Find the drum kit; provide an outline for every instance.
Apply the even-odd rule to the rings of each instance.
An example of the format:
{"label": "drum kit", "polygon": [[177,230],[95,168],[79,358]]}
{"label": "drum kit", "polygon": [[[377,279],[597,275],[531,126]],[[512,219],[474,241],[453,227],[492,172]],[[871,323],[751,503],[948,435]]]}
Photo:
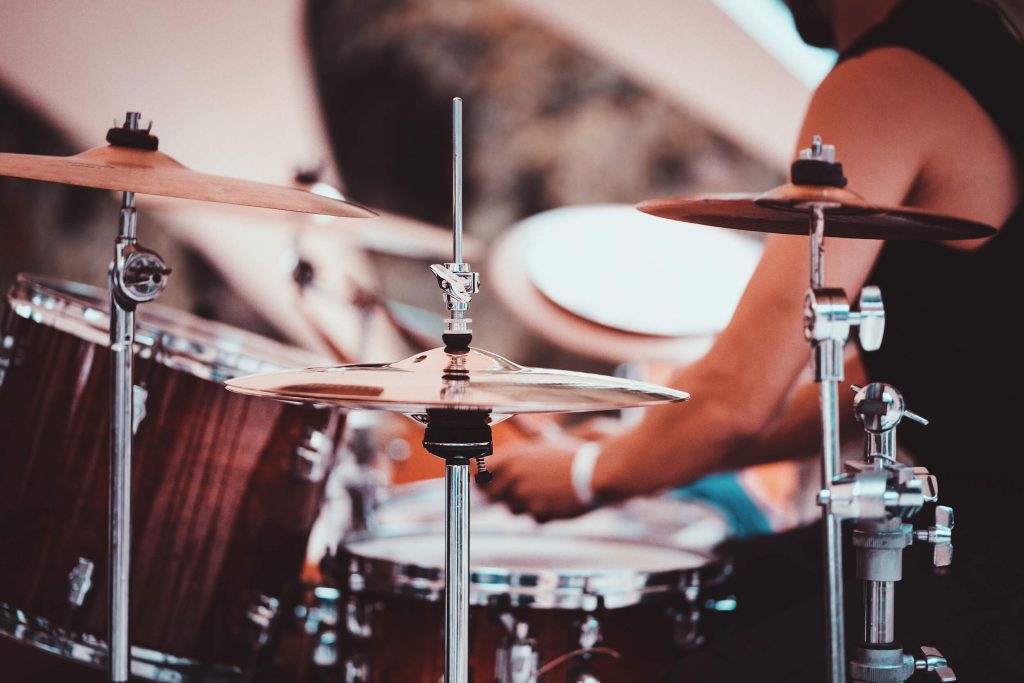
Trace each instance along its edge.
{"label": "drum kit", "polygon": [[[88,670],[106,669],[108,681],[147,680],[194,682],[266,679],[285,622],[301,618],[321,680],[527,683],[555,676],[577,683],[617,680],[662,681],[679,649],[699,646],[701,613],[731,607],[705,591],[728,578],[728,562],[697,546],[692,529],[717,540],[723,531],[698,505],[646,498],[563,523],[487,522],[494,505],[471,505],[470,469],[486,487],[494,426],[517,414],[621,410],[686,401],[683,391],[616,377],[527,367],[473,346],[470,308],[481,278],[463,258],[461,99],[453,108],[453,241],[451,262],[430,266],[448,312],[440,346],[392,363],[341,365],[226,326],[151,304],[167,286],[170,269],[159,255],[137,244],[135,193],[368,220],[375,212],[337,197],[192,172],[158,150],[158,141],[133,112],[107,135],[109,145],[68,158],[0,154],[0,175],[100,188],[123,193],[108,291],[23,274],[11,289],[0,347],[0,472],[8,492],[0,502],[0,639],[5,642],[3,674],[88,680]],[[935,476],[895,460],[895,428],[904,417],[918,421],[895,388],[879,383],[856,389],[854,407],[867,432],[864,460],[841,465],[838,444],[839,383],[843,381],[843,348],[854,325],[864,350],[879,348],[885,323],[880,291],[865,287],[857,311],[824,281],[824,237],[951,240],[990,236],[990,227],[909,209],[875,207],[848,189],[833,149],[816,140],[792,167],[792,183],[762,195],[643,201],[641,212],[694,225],[810,235],[811,285],[804,302],[805,330],[821,395],[823,442],[821,505],[825,532],[830,681],[898,682],[920,669],[955,680],[943,656],[930,647],[917,659],[895,643],[893,597],[903,550],[915,540],[933,544],[936,566],[951,561],[952,510],[938,507],[934,524],[916,531],[908,521],[938,496]],[[420,512],[416,525],[405,514],[387,522],[389,502],[379,506],[376,525],[347,534],[323,563],[324,581],[304,603],[298,577],[350,410],[404,414],[423,427],[422,447],[445,462],[444,496],[432,482],[396,492],[392,499]],[[681,341],[715,332],[637,309],[628,321],[595,316],[579,291],[552,284],[551,259],[537,259],[536,325],[554,309],[613,335],[635,326],[636,347],[675,361],[695,352]],[[842,626],[841,521],[853,520],[858,575],[865,583],[865,628],[862,644],[848,663]],[[707,248],[738,249],[708,234]],[[470,508],[485,522],[470,534]]]}

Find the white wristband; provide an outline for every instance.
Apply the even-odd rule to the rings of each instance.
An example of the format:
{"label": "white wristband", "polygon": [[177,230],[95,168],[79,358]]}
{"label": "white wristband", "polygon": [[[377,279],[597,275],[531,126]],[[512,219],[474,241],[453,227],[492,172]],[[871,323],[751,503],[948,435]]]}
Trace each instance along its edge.
{"label": "white wristband", "polygon": [[594,441],[587,441],[582,444],[574,454],[571,469],[571,482],[576,496],[582,504],[589,507],[595,503],[595,495],[592,484],[596,462],[601,453],[601,443]]}

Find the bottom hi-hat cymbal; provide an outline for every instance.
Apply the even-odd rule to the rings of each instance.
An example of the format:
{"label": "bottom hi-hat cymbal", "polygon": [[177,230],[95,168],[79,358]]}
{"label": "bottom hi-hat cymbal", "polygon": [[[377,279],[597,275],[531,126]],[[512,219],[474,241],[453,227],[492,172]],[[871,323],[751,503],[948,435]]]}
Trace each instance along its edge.
{"label": "bottom hi-hat cymbal", "polygon": [[684,401],[690,397],[684,392],[639,382],[594,374],[523,367],[496,354],[476,349],[463,353],[451,353],[442,348],[436,348],[392,364],[370,365],[366,364],[291,370],[250,376],[227,381],[227,388],[234,392],[282,400],[345,406],[350,408],[383,410],[419,416],[436,409],[477,410],[502,415],[525,413],[600,411]]}
{"label": "bottom hi-hat cymbal", "polygon": [[835,187],[786,184],[763,194],[727,194],[698,197],[647,200],[637,205],[638,210],[660,217],[691,223],[759,232],[806,235],[808,231],[808,217],[813,205],[820,205],[826,214],[825,235],[844,238],[942,241],[982,238],[995,234],[995,228],[978,222],[936,214],[907,207],[875,207],[853,191]]}

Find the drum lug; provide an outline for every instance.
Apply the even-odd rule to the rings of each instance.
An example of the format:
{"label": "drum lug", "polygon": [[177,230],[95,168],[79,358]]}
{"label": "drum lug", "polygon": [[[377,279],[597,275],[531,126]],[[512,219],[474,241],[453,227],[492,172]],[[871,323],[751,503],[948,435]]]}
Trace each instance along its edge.
{"label": "drum lug", "polygon": [[345,657],[343,668],[344,672],[344,683],[370,683],[370,665],[365,654],[360,652],[354,652]]}
{"label": "drum lug", "polygon": [[[333,667],[337,664],[338,658],[337,635],[332,629],[320,634],[312,655],[313,664],[318,667],[327,668]],[[348,666],[346,662],[346,670],[348,670]]]}
{"label": "drum lug", "polygon": [[317,429],[308,430],[304,439],[296,448],[293,453],[291,471],[292,477],[296,480],[315,483],[323,481],[329,467],[331,454],[333,449],[333,441],[328,433]]}
{"label": "drum lug", "polygon": [[93,562],[80,556],[76,565],[68,575],[69,583],[68,601],[74,608],[78,608],[82,606],[87,595],[92,586],[92,577],[95,566]]}
{"label": "drum lug", "polygon": [[13,335],[5,335],[0,338],[0,387],[2,387],[7,372],[12,362],[15,339]]}
{"label": "drum lug", "polygon": [[339,616],[338,605],[340,598],[340,591],[336,588],[328,586],[318,586],[313,589],[312,599],[308,601],[308,605],[300,605],[295,608],[294,613],[297,621],[302,629],[307,635],[314,636],[320,632],[321,626],[332,627],[337,625]]}
{"label": "drum lug", "polygon": [[674,640],[677,646],[685,650],[693,649],[703,644],[703,638],[700,632],[701,611],[699,607],[691,602],[682,609],[671,609],[674,625]]}
{"label": "drum lug", "polygon": [[585,650],[591,650],[601,641],[602,637],[600,622],[594,615],[588,614],[580,623],[578,629],[578,641],[581,648]]}
{"label": "drum lug", "polygon": [[529,627],[527,623],[516,621],[505,640],[496,653],[496,668],[495,675],[498,683],[537,683],[538,657],[537,644],[534,639],[529,638]]}
{"label": "drum lug", "polygon": [[246,620],[256,628],[255,645],[262,647],[268,641],[271,630],[276,620],[280,604],[276,598],[261,594],[254,603],[250,605],[245,614]]}
{"label": "drum lug", "polygon": [[373,617],[375,609],[375,605],[353,596],[347,602],[345,616],[347,633],[355,639],[367,640],[373,636]]}
{"label": "drum lug", "polygon": [[148,391],[140,385],[134,385],[132,389],[133,414],[133,425],[132,423],[133,434],[137,432],[142,422],[146,416],[146,408],[148,397]]}

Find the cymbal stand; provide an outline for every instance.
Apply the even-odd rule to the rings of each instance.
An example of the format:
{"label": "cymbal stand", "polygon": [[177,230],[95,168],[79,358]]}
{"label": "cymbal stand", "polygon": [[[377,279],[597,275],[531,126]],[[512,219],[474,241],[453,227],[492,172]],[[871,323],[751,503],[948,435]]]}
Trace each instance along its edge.
{"label": "cymbal stand", "polygon": [[[127,681],[130,674],[130,654],[129,621],[131,545],[131,469],[135,416],[141,413],[142,406],[136,406],[136,399],[144,396],[133,384],[134,347],[136,327],[135,310],[138,304],[154,300],[165,289],[170,271],[159,255],[138,245],[136,237],[136,210],[133,192],[123,192],[114,258],[109,270],[111,362],[110,471],[108,583],[108,680],[114,683]],[[122,128],[112,128],[106,139],[112,144],[156,149],[157,139],[139,128],[140,113],[129,112]]]}
{"label": "cymbal stand", "polygon": [[953,510],[945,506],[937,506],[935,525],[916,532],[907,520],[919,513],[924,503],[937,501],[937,479],[922,467],[910,467],[895,461],[895,429],[904,417],[926,425],[927,420],[907,410],[902,394],[889,384],[874,383],[862,388],[856,387],[855,413],[866,429],[865,456],[861,462],[847,463],[847,474],[833,482],[832,515],[855,520],[853,543],[855,547],[857,576],[864,582],[864,628],[861,642],[850,662],[851,678],[857,683],[903,683],[918,670],[932,672],[942,681],[955,681],[956,677],[943,655],[933,647],[921,647],[921,659],[905,653],[895,638],[895,583],[902,579],[902,551],[915,540],[933,544],[933,562],[937,568],[948,566],[952,560]]}
{"label": "cymbal stand", "polygon": [[[478,469],[477,480],[483,484],[489,477],[483,459],[493,451],[489,413],[484,410],[429,410],[423,444],[427,451],[445,459],[446,512],[445,569],[445,646],[444,683],[468,683],[470,531],[469,506],[469,476],[470,460],[476,460]],[[451,361],[445,372],[445,392],[450,398],[465,390],[469,377],[464,361],[472,339],[471,319],[466,317],[472,297],[479,289],[479,277],[462,258],[462,99],[453,99],[453,262],[430,266],[442,291],[450,316],[445,322],[444,342]]]}
{"label": "cymbal stand", "polygon": [[[841,520],[831,513],[830,499],[832,484],[840,469],[840,446],[838,422],[838,384],[844,380],[844,350],[851,326],[859,324],[861,347],[867,351],[875,350],[880,346],[884,325],[884,312],[879,289],[865,286],[860,295],[860,311],[852,311],[844,291],[824,287],[825,265],[824,243],[826,212],[835,207],[825,202],[815,202],[797,208],[810,211],[810,288],[804,300],[804,335],[811,345],[814,379],[819,385],[823,441],[822,464],[822,490],[818,501],[822,505],[827,616],[826,621],[827,655],[830,683],[845,683],[846,677],[843,612]],[[801,151],[801,162],[813,161],[826,170],[836,168],[834,146],[822,145],[820,136],[815,136],[811,148]]]}

